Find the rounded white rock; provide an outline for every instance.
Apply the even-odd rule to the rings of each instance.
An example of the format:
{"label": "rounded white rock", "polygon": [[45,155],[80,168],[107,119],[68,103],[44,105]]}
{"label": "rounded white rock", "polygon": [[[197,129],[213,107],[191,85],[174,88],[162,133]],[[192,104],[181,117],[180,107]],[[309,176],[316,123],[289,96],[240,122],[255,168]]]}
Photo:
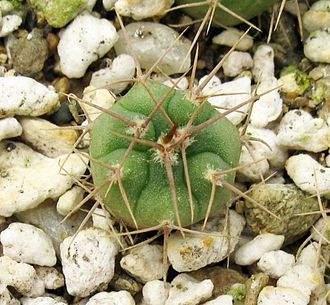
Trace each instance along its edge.
{"label": "rounded white rock", "polygon": [[324,28],[326,29],[317,30],[311,33],[310,34],[306,40],[304,44],[304,54],[307,58],[313,62],[330,63],[330,29],[328,28]]}
{"label": "rounded white rock", "polygon": [[330,27],[330,11],[329,13],[330,1],[328,0],[323,0],[315,2],[311,5],[308,11],[304,14],[302,19],[303,23],[303,27],[309,32],[313,32],[313,31],[322,29]]}
{"label": "rounded white rock", "polygon": [[235,251],[234,256],[235,263],[239,265],[246,266],[251,264],[257,261],[261,258],[263,254],[270,251],[279,250],[284,242],[285,237],[282,235],[277,235],[270,233],[265,233],[257,236],[251,241],[248,242],[241,247]]}
{"label": "rounded white rock", "polygon": [[42,297],[33,298],[29,298],[25,297],[20,299],[22,305],[67,305],[67,303],[62,302],[55,299],[51,297],[46,296],[42,296]]}
{"label": "rounded white rock", "polygon": [[56,207],[57,211],[60,215],[65,216],[69,214],[83,199],[84,197],[85,191],[82,187],[78,186],[75,186],[69,190],[59,197]]}
{"label": "rounded white rock", "polygon": [[269,78],[273,78],[274,76],[275,67],[274,62],[274,52],[273,48],[269,45],[263,44],[258,47],[253,57],[254,62],[252,70],[252,73],[256,82],[266,80]]}
{"label": "rounded white rock", "polygon": [[238,75],[244,71],[250,69],[253,65],[253,60],[251,56],[248,52],[233,51],[224,62],[223,65],[223,70],[225,75],[230,77],[234,77]]}
{"label": "rounded white rock", "polygon": [[320,259],[321,248],[321,244],[320,244],[316,242],[312,242],[304,248],[302,250],[299,255],[297,259],[297,264],[300,264],[309,266],[312,268],[319,268],[320,271],[324,273],[326,267],[326,263],[324,260]]}
{"label": "rounded white rock", "polygon": [[171,284],[169,291],[169,296],[164,305],[174,305],[183,304],[196,305],[208,299],[212,296],[212,293],[214,286],[211,280],[207,279],[200,282],[196,280],[192,277],[185,273],[181,273],[174,278]]}
{"label": "rounded white rock", "polygon": [[87,305],[135,305],[135,302],[129,292],[125,291],[119,291],[117,292],[100,292],[91,297],[86,304]]}
{"label": "rounded white rock", "polygon": [[113,46],[117,40],[118,36],[115,28],[110,21],[104,19],[100,19],[88,14],[84,14],[76,17],[63,31],[60,36],[60,40],[58,46],[58,52],[60,59],[61,70],[68,78],[79,78],[83,76],[90,64],[99,58],[104,56]]}
{"label": "rounded white rock", "polygon": [[107,287],[114,274],[115,257],[118,251],[116,244],[112,240],[109,234],[105,231],[95,228],[89,228],[79,232],[75,237],[68,237],[60,244],[60,251],[66,286],[68,293],[74,296],[84,297],[88,296],[97,290]]}
{"label": "rounded white rock", "polygon": [[233,296],[229,295],[221,295],[216,298],[212,300],[205,303],[202,304],[204,305],[233,305],[234,299],[233,301]]}
{"label": "rounded white rock", "polygon": [[258,297],[257,305],[275,305],[273,304],[279,305],[308,305],[310,299],[302,294],[297,290],[292,288],[281,287],[265,286],[261,291]]}
{"label": "rounded white rock", "polygon": [[286,272],[294,265],[295,261],[294,255],[285,252],[281,250],[277,250],[275,251],[271,251],[264,253],[257,264],[258,268],[263,272],[273,278],[278,278],[280,277]]}
{"label": "rounded white rock", "polygon": [[3,250],[4,254],[18,262],[28,263],[43,266],[52,266],[56,264],[56,254],[50,238],[40,229],[32,225],[23,223],[16,222],[10,224],[0,235],[1,244],[3,245]]}
{"label": "rounded white rock", "polygon": [[143,287],[142,290],[143,298],[143,302],[142,300],[143,305],[164,305],[169,293],[169,285],[163,281],[159,280],[148,281]]}
{"label": "rounded white rock", "polygon": [[319,118],[313,118],[309,112],[302,110],[291,110],[285,114],[280,123],[278,130],[277,139],[279,144],[286,147],[290,149],[311,151],[312,152],[320,152],[325,150],[330,147],[330,128],[323,119]]}
{"label": "rounded white rock", "polygon": [[63,274],[58,271],[55,267],[38,266],[34,266],[38,277],[44,282],[45,286],[46,289],[53,290],[57,289],[64,286],[64,278]]}
{"label": "rounded white rock", "polygon": [[318,194],[318,193],[327,198],[330,198],[330,168],[323,166],[310,156],[311,155],[304,154],[298,154],[290,157],[286,162],[285,167],[287,172],[290,177],[298,187],[302,190],[307,192],[311,194]]}
{"label": "rounded white rock", "polygon": [[123,256],[120,262],[120,266],[128,273],[139,281],[143,283],[154,280],[161,279],[163,276],[163,257],[162,246],[156,245],[145,244],[140,246],[136,247],[131,250],[129,250],[127,255]]}
{"label": "rounded white rock", "polygon": [[1,287],[0,290],[0,304],[3,305],[21,305],[21,303],[18,299],[14,298],[14,297],[10,291],[6,288],[5,287]]}
{"label": "rounded white rock", "polygon": [[134,76],[136,67],[133,57],[127,54],[121,54],[115,58],[110,66],[99,70],[93,73],[90,83],[90,86],[97,88],[102,88],[110,90],[114,93],[117,94],[121,93],[129,84],[129,80],[132,80]]}
{"label": "rounded white rock", "polygon": [[321,244],[328,244],[330,237],[330,216],[326,216],[328,217],[322,217],[315,223],[311,229],[311,235],[312,239],[318,242],[321,242]]}
{"label": "rounded white rock", "polygon": [[1,26],[0,33],[0,37],[4,37],[7,36],[14,31],[18,29],[22,22],[22,18],[20,16],[16,15],[7,15],[2,17],[0,17]]}
{"label": "rounded white rock", "polygon": [[[240,31],[236,28],[230,27],[219,34],[213,37],[212,41],[214,44],[223,45],[231,47],[237,42],[244,33],[244,32]],[[236,48],[238,50],[242,51],[246,51],[252,47],[253,45],[253,37],[249,35],[246,35],[238,44]]]}
{"label": "rounded white rock", "polygon": [[53,87],[47,87],[31,78],[22,76],[9,76],[7,77],[0,77],[0,118],[16,115],[21,115],[38,116],[52,112],[59,106],[59,98]]}
{"label": "rounded white rock", "polygon": [[8,138],[16,137],[21,135],[23,130],[21,125],[15,118],[9,117],[11,118],[6,118],[0,119],[0,141],[1,141]]}
{"label": "rounded white rock", "polygon": [[169,9],[173,4],[175,0],[156,0],[158,1],[150,0],[136,0],[132,1],[128,0],[119,0],[115,2],[115,8],[120,15],[133,18],[135,20],[140,20],[151,17],[156,16],[161,16],[165,14],[167,9]]}
{"label": "rounded white rock", "polygon": [[[164,24],[149,22],[134,22],[136,23],[131,23],[126,26],[126,31],[129,37],[131,48],[143,69],[150,69],[157,61],[158,65],[154,68],[156,73],[159,69],[163,73],[170,75],[178,73],[185,73],[190,69],[191,61],[189,50],[191,46],[191,42],[186,38],[182,37],[178,40],[179,33]],[[123,30],[118,31],[119,38],[115,46],[115,48],[117,55],[130,53]],[[162,57],[159,62],[158,61],[161,56]]]}

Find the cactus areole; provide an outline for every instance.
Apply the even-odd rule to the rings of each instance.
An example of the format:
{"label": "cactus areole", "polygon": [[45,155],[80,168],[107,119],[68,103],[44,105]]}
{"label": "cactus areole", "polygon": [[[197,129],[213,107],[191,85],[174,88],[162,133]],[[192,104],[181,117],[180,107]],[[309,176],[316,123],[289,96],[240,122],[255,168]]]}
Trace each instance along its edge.
{"label": "cactus areole", "polygon": [[155,82],[148,81],[145,86],[141,83],[135,84],[129,92],[110,108],[108,112],[100,115],[93,123],[90,147],[92,176],[100,197],[112,214],[130,227],[147,228],[159,225],[167,221],[180,226],[187,226],[204,219],[207,214],[213,215],[223,207],[230,197],[230,191],[223,186],[220,181],[232,183],[236,174],[229,170],[238,164],[241,148],[240,138],[236,127],[226,118],[215,120],[211,118],[219,117],[219,113],[205,100],[191,101],[183,91],[173,89]]}

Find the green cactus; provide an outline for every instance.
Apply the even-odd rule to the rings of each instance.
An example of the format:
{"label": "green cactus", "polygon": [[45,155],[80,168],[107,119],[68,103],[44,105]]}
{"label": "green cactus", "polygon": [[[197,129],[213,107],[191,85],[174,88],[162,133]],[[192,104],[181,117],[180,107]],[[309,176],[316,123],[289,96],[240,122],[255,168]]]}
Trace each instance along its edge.
{"label": "green cactus", "polygon": [[[214,14],[214,22],[220,24],[230,26],[235,25],[242,22],[243,19],[247,20],[256,16],[260,14],[268,8],[275,4],[281,2],[277,0],[218,0],[217,8]],[[191,4],[191,6],[187,6],[183,8],[186,13],[196,18],[203,18],[207,11],[209,6],[213,4],[216,0],[211,0],[207,1],[203,4],[198,0],[176,0],[176,3],[180,5],[187,5]]]}
{"label": "green cactus", "polygon": [[[207,102],[188,98],[186,93],[152,81],[138,83],[107,112],[102,114],[94,121],[91,136],[90,150],[92,175],[100,196],[113,215],[120,219],[130,227],[147,228],[159,225],[167,221],[182,227],[187,226],[219,211],[230,198],[230,191],[219,182],[230,183],[234,181],[235,173],[231,169],[238,164],[241,148],[240,138],[236,128]],[[213,178],[227,170],[219,179]]]}

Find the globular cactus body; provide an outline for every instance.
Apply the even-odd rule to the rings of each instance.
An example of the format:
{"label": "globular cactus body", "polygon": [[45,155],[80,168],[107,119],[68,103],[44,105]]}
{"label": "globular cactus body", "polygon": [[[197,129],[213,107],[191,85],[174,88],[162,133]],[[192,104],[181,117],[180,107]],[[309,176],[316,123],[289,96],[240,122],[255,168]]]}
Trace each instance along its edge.
{"label": "globular cactus body", "polygon": [[[205,218],[210,202],[212,183],[209,178],[212,173],[230,169],[238,164],[241,147],[239,135],[235,127],[225,118],[218,120],[194,134],[194,128],[220,114],[207,101],[191,102],[183,91],[173,89],[155,82],[148,81],[145,85],[138,83],[109,110],[125,118],[125,120],[103,112],[93,124],[90,149],[92,173],[95,185],[100,188],[99,195],[112,213],[130,227],[146,228],[156,226],[166,221],[182,226],[187,226]],[[230,196],[230,191],[223,187],[217,186],[213,195],[211,215],[219,211]],[[229,172],[224,177],[226,182],[232,183],[235,176],[234,172]],[[134,125],[142,127],[141,122],[146,122],[147,118],[151,119],[146,128],[134,129]],[[115,177],[116,168],[120,168],[119,174]],[[171,188],[171,174],[174,182]],[[135,138],[143,139],[134,143]],[[191,192],[187,191],[190,183]]]}

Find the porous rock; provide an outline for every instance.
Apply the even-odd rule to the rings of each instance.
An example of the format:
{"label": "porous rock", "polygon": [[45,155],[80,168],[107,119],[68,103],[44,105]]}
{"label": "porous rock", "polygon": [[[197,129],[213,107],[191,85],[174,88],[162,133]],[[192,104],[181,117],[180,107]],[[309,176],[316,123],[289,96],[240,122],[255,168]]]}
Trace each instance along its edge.
{"label": "porous rock", "polygon": [[22,127],[16,118],[15,118],[9,117],[11,118],[6,118],[0,119],[0,141],[10,138],[20,136],[23,130]]}
{"label": "porous rock", "polygon": [[101,292],[96,294],[92,297],[89,300],[86,304],[87,305],[100,305],[104,304],[104,305],[108,304],[115,305],[135,305],[135,302],[131,295],[126,291],[120,291],[116,292]]}

